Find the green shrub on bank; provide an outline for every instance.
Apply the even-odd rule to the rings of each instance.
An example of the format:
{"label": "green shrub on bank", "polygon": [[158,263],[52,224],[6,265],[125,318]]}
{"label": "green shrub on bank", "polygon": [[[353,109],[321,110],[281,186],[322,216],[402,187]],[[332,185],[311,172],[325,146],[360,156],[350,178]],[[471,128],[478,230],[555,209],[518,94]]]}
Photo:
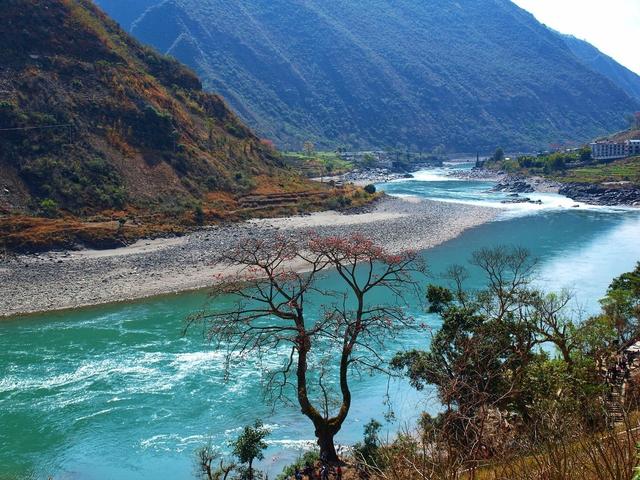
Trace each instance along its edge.
{"label": "green shrub on bank", "polygon": [[277,476],[275,480],[287,480],[291,478],[295,473],[296,469],[301,471],[308,465],[316,465],[320,458],[318,450],[312,450],[306,452],[301,456],[292,464],[287,466],[283,469],[282,473]]}

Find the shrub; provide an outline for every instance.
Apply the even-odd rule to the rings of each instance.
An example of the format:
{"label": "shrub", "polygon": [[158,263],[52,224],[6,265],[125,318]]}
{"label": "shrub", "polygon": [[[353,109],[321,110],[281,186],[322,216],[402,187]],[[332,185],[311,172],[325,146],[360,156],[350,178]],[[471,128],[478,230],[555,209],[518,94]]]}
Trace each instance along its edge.
{"label": "shrub", "polygon": [[41,201],[39,205],[42,213],[45,217],[52,218],[56,217],[58,214],[58,205],[56,201],[48,198]]}
{"label": "shrub", "polygon": [[296,469],[302,470],[308,465],[313,465],[317,464],[320,459],[320,455],[318,450],[312,450],[306,452],[301,456],[292,464],[287,466],[283,469],[282,473],[277,476],[275,480],[287,480],[290,478],[292,478],[295,473]]}
{"label": "shrub", "polygon": [[348,198],[343,195],[333,198],[329,199],[326,204],[328,208],[332,210],[336,210],[348,207],[352,202],[351,198]]}
{"label": "shrub", "polygon": [[364,187],[364,191],[369,194],[372,195],[376,193],[376,189],[375,185],[371,184],[369,184]]}
{"label": "shrub", "polygon": [[194,222],[198,225],[203,225],[205,221],[205,217],[203,209],[201,205],[196,205],[195,209],[194,210]]}
{"label": "shrub", "polygon": [[427,299],[429,303],[429,313],[441,313],[447,305],[451,303],[454,299],[452,292],[446,288],[432,284],[428,286],[427,293]]}
{"label": "shrub", "polygon": [[344,196],[340,196],[338,199],[338,201],[341,207],[344,208],[350,206],[352,203],[352,199]]}
{"label": "shrub", "polygon": [[15,105],[9,101],[3,100],[1,101],[0,102],[0,111],[3,110],[13,110],[15,109]]}

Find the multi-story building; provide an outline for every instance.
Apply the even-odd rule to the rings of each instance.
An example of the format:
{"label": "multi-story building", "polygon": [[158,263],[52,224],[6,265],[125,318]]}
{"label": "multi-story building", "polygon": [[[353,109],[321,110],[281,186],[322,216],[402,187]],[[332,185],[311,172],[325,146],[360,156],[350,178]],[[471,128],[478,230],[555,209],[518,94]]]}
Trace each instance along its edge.
{"label": "multi-story building", "polygon": [[629,140],[626,142],[628,147],[628,153],[627,151],[628,156],[640,156],[640,140]]}
{"label": "multi-story building", "polygon": [[595,142],[590,145],[592,150],[592,157],[596,160],[611,160],[640,155],[640,140],[629,140],[622,142],[615,142],[606,140],[608,141],[601,141]]}

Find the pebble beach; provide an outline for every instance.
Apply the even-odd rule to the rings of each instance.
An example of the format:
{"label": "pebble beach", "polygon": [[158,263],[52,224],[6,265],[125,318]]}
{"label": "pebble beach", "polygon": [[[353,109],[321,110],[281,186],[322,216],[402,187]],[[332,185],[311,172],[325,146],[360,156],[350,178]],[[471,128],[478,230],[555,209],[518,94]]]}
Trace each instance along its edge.
{"label": "pebble beach", "polygon": [[422,199],[385,197],[367,209],[356,213],[323,212],[302,216],[255,220],[235,224],[203,228],[182,237],[141,241],[126,247],[110,250],[82,250],[29,255],[8,256],[0,259],[0,316],[9,317],[24,314],[67,309],[139,299],[153,296],[207,288],[218,278],[238,273],[215,264],[214,258],[221,251],[232,247],[235,243],[251,237],[272,237],[277,234],[303,239],[308,237],[311,232],[324,236],[346,236],[357,233],[362,234],[393,252],[427,249],[458,236],[465,230],[492,220],[497,216],[498,211],[491,208],[431,201]]}

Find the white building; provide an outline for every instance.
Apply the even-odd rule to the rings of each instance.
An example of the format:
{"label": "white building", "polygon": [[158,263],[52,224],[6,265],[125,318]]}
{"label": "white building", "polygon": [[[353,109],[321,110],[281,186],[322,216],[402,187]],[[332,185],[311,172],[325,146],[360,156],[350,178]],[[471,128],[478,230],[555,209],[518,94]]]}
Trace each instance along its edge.
{"label": "white building", "polygon": [[590,145],[592,150],[592,157],[596,160],[611,160],[640,155],[640,140],[628,140],[624,142],[615,142],[606,140],[608,141],[601,141],[595,142]]}

